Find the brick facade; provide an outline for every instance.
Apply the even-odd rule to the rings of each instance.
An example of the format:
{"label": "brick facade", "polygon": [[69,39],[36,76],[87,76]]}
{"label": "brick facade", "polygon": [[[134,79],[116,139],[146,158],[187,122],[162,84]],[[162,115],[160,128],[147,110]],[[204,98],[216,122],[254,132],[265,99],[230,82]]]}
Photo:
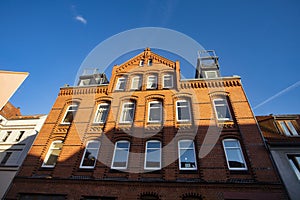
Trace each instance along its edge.
{"label": "brick facade", "polygon": [[[272,164],[245,94],[239,77],[226,77],[211,79],[198,79],[180,80],[180,63],[171,61],[156,54],[147,49],[145,51],[119,66],[114,66],[109,84],[68,87],[61,88],[57,98],[40,133],[34,143],[25,161],[8,194],[6,199],[15,199],[30,195],[62,195],[58,197],[70,199],[86,199],[94,197],[94,199],[264,199],[287,199],[286,193]],[[233,139],[239,142],[242,153],[245,160],[246,169],[240,170],[229,170],[222,141],[226,139]],[[178,142],[182,140],[193,140],[196,159],[196,167],[192,170],[182,170],[178,156]],[[161,169],[153,171],[144,168],[146,142],[152,140],[161,141]],[[111,169],[115,142],[126,140],[130,143],[128,160],[126,170]],[[92,140],[97,140],[101,143],[95,168],[84,169],[80,166],[87,142]],[[64,141],[56,165],[52,168],[41,167],[54,140]],[[213,101],[217,99],[223,99],[228,105],[231,115],[230,119],[219,121]],[[161,102],[163,109],[161,122],[149,122],[149,102]],[[95,114],[100,103],[107,103],[111,106],[105,123],[94,123]],[[178,120],[178,112],[177,103],[180,99],[189,102],[191,113],[189,120]],[[122,123],[124,106],[125,102],[132,102],[134,106],[134,117],[132,123]],[[69,105],[79,105],[73,123],[67,124],[62,123]],[[134,76],[138,76],[142,79],[141,90],[131,90]],[[164,75],[173,75],[173,87],[165,89]],[[149,83],[148,76],[157,76],[157,84],[155,89],[148,89]],[[117,80],[123,76],[126,80],[125,89],[116,90],[120,85]]]}

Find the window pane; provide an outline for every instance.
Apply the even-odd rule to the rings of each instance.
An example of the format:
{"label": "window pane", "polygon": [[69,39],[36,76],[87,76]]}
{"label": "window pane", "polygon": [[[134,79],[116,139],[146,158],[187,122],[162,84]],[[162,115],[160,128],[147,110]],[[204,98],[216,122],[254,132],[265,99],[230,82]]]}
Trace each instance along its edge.
{"label": "window pane", "polygon": [[146,151],[145,164],[145,168],[160,168],[161,158],[161,143],[158,141],[148,141],[146,145]]}
{"label": "window pane", "polygon": [[133,121],[134,115],[134,104],[132,103],[125,103],[123,106],[122,114],[121,118],[121,122],[128,123]]}
{"label": "window pane", "polygon": [[290,136],[291,136],[291,135],[284,121],[281,121],[279,122],[282,129],[285,135]]}
{"label": "window pane", "polygon": [[297,130],[296,130],[291,121],[287,121],[288,128],[289,128],[293,136],[298,136]]}
{"label": "window pane", "polygon": [[221,99],[219,100],[214,100],[214,103],[218,119],[223,119],[227,120],[231,119],[231,117],[229,109],[225,100],[221,100]]}
{"label": "window pane", "polygon": [[124,90],[125,89],[126,79],[122,77],[123,78],[119,78],[117,84],[116,89],[119,90]]}
{"label": "window pane", "polygon": [[246,165],[242,152],[240,145],[238,141],[234,139],[230,139],[226,140],[223,140],[224,151],[225,151],[227,162],[229,169],[234,170],[245,170],[247,169]]}
{"label": "window pane", "polygon": [[162,107],[160,102],[151,102],[149,105],[149,121],[152,122],[159,122],[161,121],[161,117]]}
{"label": "window pane", "polygon": [[244,168],[245,166],[240,149],[227,149],[227,156],[230,168]]}
{"label": "window pane", "polygon": [[150,76],[148,77],[147,88],[150,89],[155,89],[157,86],[157,77],[155,76]]}
{"label": "window pane", "polygon": [[43,164],[42,166],[45,167],[54,167],[56,163],[62,148],[63,144],[61,141],[57,141],[52,143],[50,148],[47,154]]}
{"label": "window pane", "polygon": [[65,116],[63,120],[63,123],[71,123],[73,120],[77,110],[77,105],[73,105],[69,106],[66,112]]}
{"label": "window pane", "polygon": [[165,75],[164,78],[164,88],[169,88],[173,87],[173,76],[171,75]]}
{"label": "window pane", "polygon": [[112,168],[126,168],[127,166],[128,155],[129,149],[129,142],[117,142],[115,146],[115,150],[113,159]]}
{"label": "window pane", "polygon": [[140,77],[134,77],[132,80],[132,84],[131,89],[137,89],[135,90],[140,89],[141,86],[140,81]]}
{"label": "window pane", "polygon": [[194,149],[181,149],[180,152],[180,158],[181,168],[194,168],[196,167],[195,160]]}
{"label": "window pane", "polygon": [[299,181],[300,179],[300,156],[298,155],[288,155],[288,157],[290,164],[292,168],[295,173],[295,174]]}
{"label": "window pane", "polygon": [[185,148],[183,149],[189,148],[193,149],[194,148],[193,145],[193,141],[180,141],[179,146],[180,144],[180,148]]}
{"label": "window pane", "polygon": [[109,108],[109,104],[100,104],[98,108],[94,122],[99,123],[104,123],[106,120],[108,114]]}
{"label": "window pane", "polygon": [[179,121],[190,121],[190,112],[189,103],[186,101],[178,101],[177,104],[177,116]]}

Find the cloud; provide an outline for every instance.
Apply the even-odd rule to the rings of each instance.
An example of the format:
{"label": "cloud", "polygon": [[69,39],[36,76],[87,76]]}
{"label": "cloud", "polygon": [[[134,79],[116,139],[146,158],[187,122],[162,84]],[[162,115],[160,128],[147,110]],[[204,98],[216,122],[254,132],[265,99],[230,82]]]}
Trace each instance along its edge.
{"label": "cloud", "polygon": [[290,86],[284,89],[271,97],[267,99],[253,108],[254,109],[256,109],[271,101],[276,98],[293,89],[299,86],[300,86],[300,81],[297,82]]}
{"label": "cloud", "polygon": [[84,24],[87,24],[87,20],[83,17],[79,15],[78,14],[75,18],[75,20],[76,20]]}

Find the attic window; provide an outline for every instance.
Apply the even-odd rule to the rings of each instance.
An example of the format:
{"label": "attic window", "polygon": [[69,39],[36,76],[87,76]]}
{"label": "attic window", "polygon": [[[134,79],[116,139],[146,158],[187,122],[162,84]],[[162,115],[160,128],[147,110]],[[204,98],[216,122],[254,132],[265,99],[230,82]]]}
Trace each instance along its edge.
{"label": "attic window", "polygon": [[82,86],[89,85],[90,81],[90,79],[84,79],[86,80],[81,80],[79,86]]}
{"label": "attic window", "polygon": [[153,62],[152,58],[151,60],[150,58],[148,61],[148,66],[152,66]]}
{"label": "attic window", "polygon": [[139,66],[143,66],[144,64],[144,60],[140,60],[139,65]]}

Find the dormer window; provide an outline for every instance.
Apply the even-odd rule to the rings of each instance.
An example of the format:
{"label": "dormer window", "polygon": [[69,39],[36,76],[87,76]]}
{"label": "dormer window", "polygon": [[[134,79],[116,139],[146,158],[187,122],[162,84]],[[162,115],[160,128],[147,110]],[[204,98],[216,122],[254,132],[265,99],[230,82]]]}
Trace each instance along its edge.
{"label": "dormer window", "polygon": [[139,65],[139,66],[143,66],[144,64],[144,60],[140,60]]}
{"label": "dormer window", "polygon": [[116,90],[123,91],[125,90],[126,82],[126,78],[125,77],[122,77],[118,78],[118,79],[116,87]]}
{"label": "dormer window", "polygon": [[150,75],[152,76],[148,76],[147,85],[147,89],[156,89],[157,87],[157,77],[154,75]]}
{"label": "dormer window", "polygon": [[83,86],[91,84],[90,83],[90,79],[83,79],[85,80],[80,80],[79,86]]}
{"label": "dormer window", "polygon": [[299,136],[299,134],[296,129],[292,122],[293,121],[287,120],[285,121],[279,121],[280,129],[281,127],[281,132],[285,134],[287,136],[292,137]]}
{"label": "dormer window", "polygon": [[150,58],[148,61],[148,66],[152,66],[153,62],[152,58],[151,60]]}

